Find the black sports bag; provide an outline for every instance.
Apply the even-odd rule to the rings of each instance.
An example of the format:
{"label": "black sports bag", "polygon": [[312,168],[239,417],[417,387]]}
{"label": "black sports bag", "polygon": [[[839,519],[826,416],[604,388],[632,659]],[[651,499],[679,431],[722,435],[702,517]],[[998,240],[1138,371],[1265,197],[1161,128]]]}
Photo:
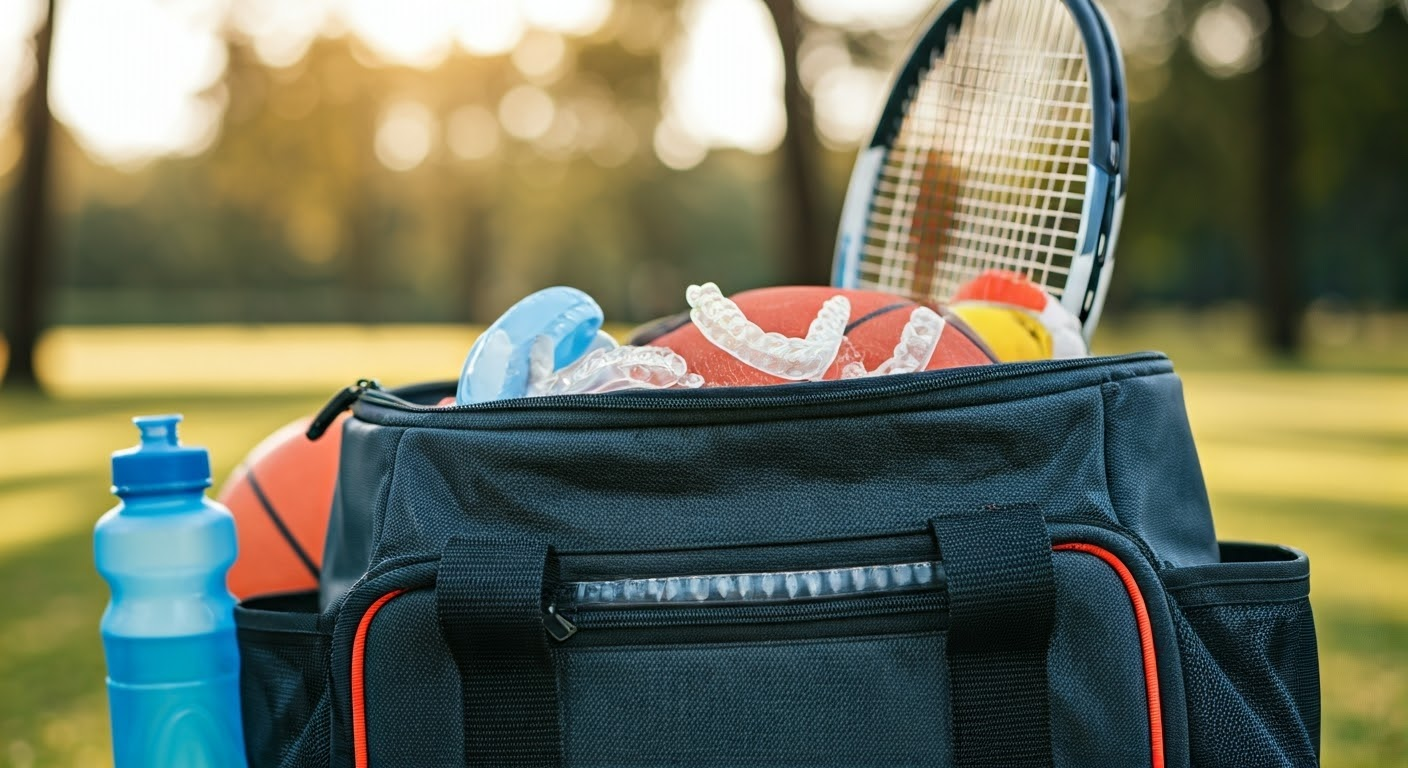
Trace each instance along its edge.
{"label": "black sports bag", "polygon": [[351,404],[325,558],[323,594],[257,600],[238,609],[248,750],[252,766],[691,766],[933,766],[1300,766],[1317,764],[1320,691],[1306,556],[1287,547],[1217,542],[1177,380],[1165,357],[1144,354],[757,388],[638,392],[501,401],[472,407],[433,408],[452,385],[427,385],[388,393],[365,385],[348,390],[334,409]]}

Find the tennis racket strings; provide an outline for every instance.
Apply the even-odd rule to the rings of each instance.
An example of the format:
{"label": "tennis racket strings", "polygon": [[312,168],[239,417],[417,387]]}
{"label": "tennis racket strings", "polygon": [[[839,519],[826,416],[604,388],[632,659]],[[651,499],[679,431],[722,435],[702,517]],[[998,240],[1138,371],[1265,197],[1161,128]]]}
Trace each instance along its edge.
{"label": "tennis racket strings", "polygon": [[1063,3],[1026,0],[991,0],[965,12],[962,24],[949,31],[945,46],[931,54],[927,70],[910,92],[900,125],[878,176],[857,263],[860,285],[936,302],[949,300],[959,285],[987,269],[1000,268],[1024,273],[1060,299],[1078,246],[1092,128],[1091,88],[1081,33]]}

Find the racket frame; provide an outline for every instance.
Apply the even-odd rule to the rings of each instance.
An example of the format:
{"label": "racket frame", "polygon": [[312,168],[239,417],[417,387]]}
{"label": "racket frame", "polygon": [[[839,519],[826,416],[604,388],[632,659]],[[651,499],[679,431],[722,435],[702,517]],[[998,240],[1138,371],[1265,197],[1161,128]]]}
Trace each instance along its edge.
{"label": "racket frame", "polygon": [[[1090,0],[1061,0],[1076,24],[1086,50],[1086,66],[1090,81],[1092,126],[1085,193],[1076,248],[1060,301],[1080,321],[1087,343],[1096,326],[1112,274],[1113,252],[1123,211],[1128,149],[1128,123],[1123,61],[1106,15]],[[887,154],[903,125],[905,109],[936,53],[941,57],[952,29],[959,28],[966,12],[975,10],[988,0],[954,0],[934,12],[894,80],[872,138],[858,153],[843,205],[833,267],[832,285],[844,288],[859,288],[860,258],[874,194]]]}

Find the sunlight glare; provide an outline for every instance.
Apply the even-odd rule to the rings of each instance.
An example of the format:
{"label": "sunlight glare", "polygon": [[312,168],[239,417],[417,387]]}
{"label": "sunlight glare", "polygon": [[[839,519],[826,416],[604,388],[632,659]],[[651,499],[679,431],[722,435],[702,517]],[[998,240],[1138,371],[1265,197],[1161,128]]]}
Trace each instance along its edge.
{"label": "sunlight glare", "polygon": [[456,38],[463,49],[472,54],[482,56],[492,56],[504,54],[515,48],[525,31],[525,23],[520,11],[515,4],[506,0],[468,0],[460,7],[460,16],[456,32]]}
{"label": "sunlight glare", "polygon": [[[669,125],[681,128],[703,147],[736,147],[757,153],[772,151],[780,142],[786,126],[782,100],[782,55],[772,22],[763,4],[749,0],[690,0],[683,10],[686,34],[683,41],[669,55]],[[672,128],[656,130],[655,143],[658,155],[663,144],[669,157],[688,159],[694,154],[680,149]]]}
{"label": "sunlight glare", "polygon": [[521,0],[523,14],[529,23],[540,28],[578,36],[588,35],[598,30],[611,14],[612,8],[612,0]]}
{"label": "sunlight glare", "polygon": [[33,35],[41,20],[42,7],[38,0],[2,0],[0,4],[0,134],[4,133],[6,120],[32,79],[33,71],[31,42]]}
{"label": "sunlight glare", "polygon": [[383,114],[376,131],[374,148],[377,158],[384,166],[393,171],[408,171],[420,165],[427,157],[432,146],[435,120],[429,109],[423,104],[413,101],[403,101],[392,105]]}
{"label": "sunlight glare", "polygon": [[224,72],[226,57],[215,14],[186,13],[161,0],[67,0],[59,5],[50,96],[55,116],[72,130],[79,143],[95,156],[117,164],[136,164],[163,154],[200,152],[215,138],[224,111],[223,99],[201,96]]}
{"label": "sunlight glare", "polygon": [[341,20],[385,63],[429,69],[443,62],[451,49],[451,32],[458,19],[456,5],[448,0],[400,0],[394,3],[383,0],[342,0],[340,11]]}
{"label": "sunlight glare", "polygon": [[241,0],[231,6],[231,20],[235,28],[249,36],[253,41],[255,51],[262,62],[274,67],[290,67],[301,59],[313,41],[328,23],[334,0],[300,0],[294,3],[283,0]]}

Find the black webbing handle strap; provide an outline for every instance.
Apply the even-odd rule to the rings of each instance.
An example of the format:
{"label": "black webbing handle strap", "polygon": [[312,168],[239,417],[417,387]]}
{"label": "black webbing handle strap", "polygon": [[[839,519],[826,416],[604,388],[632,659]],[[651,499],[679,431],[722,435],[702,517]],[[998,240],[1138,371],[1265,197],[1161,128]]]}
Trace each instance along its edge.
{"label": "black webbing handle strap", "polygon": [[545,586],[556,585],[556,560],[545,543],[526,539],[484,538],[453,538],[447,544],[441,558],[436,583],[437,615],[460,675],[464,710],[465,765],[477,768],[559,768],[562,764],[561,732],[557,684],[543,620]]}
{"label": "black webbing handle strap", "polygon": [[1039,508],[996,506],[935,521],[933,528],[947,578],[950,618],[947,642],[955,757],[957,768],[984,766],[1015,768],[1052,766],[1051,732],[1047,659],[1053,620],[1055,594],[1050,538]]}

